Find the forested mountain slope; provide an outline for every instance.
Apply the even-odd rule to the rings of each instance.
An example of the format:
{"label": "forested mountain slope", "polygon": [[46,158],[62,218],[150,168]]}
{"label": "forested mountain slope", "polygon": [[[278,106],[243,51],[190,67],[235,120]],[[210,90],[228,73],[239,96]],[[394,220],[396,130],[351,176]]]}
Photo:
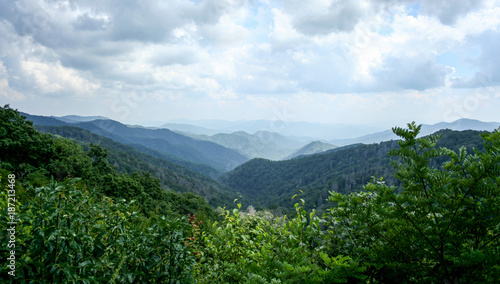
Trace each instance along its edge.
{"label": "forested mountain slope", "polygon": [[158,129],[154,130],[142,128],[132,128],[115,121],[105,120],[96,120],[91,122],[76,123],[75,126],[83,128],[112,139],[119,142],[131,145],[140,145],[171,156],[191,162],[205,164],[224,171],[229,170],[243,163],[249,159],[233,150],[224,147],[215,143],[206,141],[201,141],[181,135],[167,129]]}
{"label": "forested mountain slope", "polygon": [[202,140],[210,141],[231,149],[235,150],[247,157],[252,158],[264,158],[272,160],[280,160],[292,153],[297,149],[305,144],[304,142],[274,132],[266,131],[259,131],[252,134],[242,131],[238,131],[231,133],[219,133],[211,136],[203,135],[191,135],[191,137]]}
{"label": "forested mountain slope", "polygon": [[302,156],[310,155],[327,151],[336,148],[336,146],[328,143],[326,143],[319,141],[313,141],[302,147],[290,155],[286,157],[286,159],[290,159]]}
{"label": "forested mountain slope", "polygon": [[[158,179],[150,174],[149,169],[158,169],[158,165],[141,161],[140,155],[131,152],[127,154],[127,146],[122,147],[105,138],[97,137],[90,133],[82,133],[82,129],[64,127],[60,129],[82,136],[86,135],[94,139],[99,139],[102,145],[113,146],[108,149],[104,148],[100,145],[86,144],[84,148],[73,140],[37,131],[33,126],[31,122],[7,105],[0,110],[0,171],[7,171],[14,175],[17,181],[27,187],[35,188],[49,185],[54,182],[67,182],[75,178],[80,179],[78,185],[90,189],[95,189],[97,194],[101,196],[105,195],[114,198],[123,198],[129,201],[135,199],[138,206],[146,216],[156,213],[167,214],[182,214],[193,213],[199,209],[208,214],[212,214],[211,209],[204,199],[190,192],[188,182],[195,183],[187,176],[180,176],[180,173],[173,172],[174,167],[164,169],[163,173],[166,179],[163,187]],[[117,171],[113,165],[109,163],[110,153],[117,164],[122,163],[121,173]],[[191,202],[199,208],[192,211],[186,210]],[[220,196],[216,196],[212,200],[222,202]],[[27,191],[21,191],[20,197],[25,197]],[[182,199],[187,202],[182,206]],[[174,179],[176,173],[178,178]],[[128,163],[128,167],[124,167]]]}
{"label": "forested mountain slope", "polygon": [[23,114],[36,125],[53,126],[74,126],[91,131],[91,132],[111,139],[118,142],[129,145],[143,152],[147,152],[154,155],[154,151],[167,156],[173,157],[172,161],[175,162],[180,159],[194,163],[203,164],[213,167],[221,171],[227,171],[247,161],[249,159],[236,151],[211,142],[205,141],[200,141],[174,132],[167,129],[151,129],[130,127],[116,121],[110,120],[97,120],[86,122],[81,122],[69,124],[51,117],[35,116]]}
{"label": "forested mountain slope", "polygon": [[[353,191],[359,191],[373,176],[384,177],[388,185],[397,184],[394,175],[395,170],[391,163],[394,158],[387,155],[388,151],[398,147],[396,140],[376,144],[355,146],[324,153],[283,161],[271,161],[263,159],[254,159],[221,176],[221,181],[240,193],[245,204],[251,204],[258,208],[262,207],[271,209],[281,207],[286,213],[290,213],[296,200],[291,200],[293,195],[297,194],[306,201],[305,207],[309,209],[314,208],[321,211],[326,205],[326,201],[329,191],[333,191],[347,194]],[[460,132],[448,130],[437,132],[442,135],[437,146],[445,146],[456,151],[460,145],[466,146],[470,151],[472,147],[482,148],[482,141],[477,131],[466,131]],[[436,164],[441,161],[435,161]]]}
{"label": "forested mountain slope", "polygon": [[[84,150],[89,150],[89,143],[98,144],[107,150],[107,159],[111,165],[115,166],[118,172],[131,174],[137,172],[151,173],[155,177],[159,178],[162,186],[180,193],[185,192],[192,192],[205,198],[213,207],[230,205],[236,196],[234,192],[226,186],[206,176],[164,159],[158,158],[141,152],[127,145],[116,142],[111,139],[101,136],[80,128],[71,126],[36,126],[37,130],[62,136],[63,137],[75,139],[82,146]],[[216,170],[204,165],[198,165],[202,171],[208,172],[212,171],[214,176],[218,174]],[[157,156],[162,156],[158,152]]]}

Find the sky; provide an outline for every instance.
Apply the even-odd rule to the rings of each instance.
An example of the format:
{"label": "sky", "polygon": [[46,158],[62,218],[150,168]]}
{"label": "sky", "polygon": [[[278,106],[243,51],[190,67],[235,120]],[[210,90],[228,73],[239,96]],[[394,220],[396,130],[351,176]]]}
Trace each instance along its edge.
{"label": "sky", "polygon": [[500,121],[500,28],[500,0],[307,0],[141,0],[75,0],[71,1],[43,0],[20,1],[0,0],[0,103],[35,115],[101,115],[124,123],[156,126],[174,119],[197,119],[307,121],[324,123],[392,126],[414,121],[418,123],[434,123],[469,118],[485,121]]}

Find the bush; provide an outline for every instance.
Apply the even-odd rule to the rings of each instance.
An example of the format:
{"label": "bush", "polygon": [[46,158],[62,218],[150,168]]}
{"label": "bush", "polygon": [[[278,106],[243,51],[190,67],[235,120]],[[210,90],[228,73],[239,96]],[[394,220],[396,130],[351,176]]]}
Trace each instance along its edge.
{"label": "bush", "polygon": [[[78,180],[74,179],[63,183],[54,183],[34,190],[34,198],[21,206],[16,234],[17,239],[16,252],[16,280],[26,282],[42,280],[53,283],[77,282],[82,283],[189,283],[193,282],[192,271],[195,261],[192,251],[186,244],[186,238],[191,235],[192,229],[185,218],[171,220],[164,217],[154,216],[147,218],[138,212],[139,208],[133,201],[113,200],[107,197],[97,200],[93,190],[87,190]],[[2,239],[7,239],[5,204],[2,203]],[[2,277],[8,277],[6,263],[0,269]],[[6,199],[5,192],[2,192],[2,201]]]}

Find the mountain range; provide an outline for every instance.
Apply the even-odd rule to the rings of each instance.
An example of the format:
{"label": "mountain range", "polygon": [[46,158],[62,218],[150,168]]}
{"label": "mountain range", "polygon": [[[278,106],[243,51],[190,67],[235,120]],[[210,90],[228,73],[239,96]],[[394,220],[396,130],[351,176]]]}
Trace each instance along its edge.
{"label": "mountain range", "polygon": [[230,133],[220,133],[210,136],[206,135],[184,134],[196,139],[214,142],[228,148],[235,150],[249,158],[264,158],[272,160],[281,160],[287,158],[287,157],[305,144],[305,142],[273,132],[267,131],[258,131],[252,134],[242,131],[238,131]]}
{"label": "mountain range", "polygon": [[276,133],[285,136],[290,136],[297,140],[301,141],[310,142],[314,140],[322,140],[343,139],[366,135],[383,129],[379,127],[373,127],[354,125],[332,124],[308,122],[299,121],[299,122],[283,120],[247,120],[235,121],[213,120],[174,120],[161,126],[161,127],[185,133],[211,135],[219,133],[230,133],[238,131],[244,131],[248,133],[253,134],[259,131],[266,131]]}
{"label": "mountain range", "polygon": [[197,140],[166,129],[151,129],[136,127],[130,127],[119,122],[107,119],[100,119],[89,121],[70,123],[65,122],[57,118],[31,115],[23,113],[29,120],[33,121],[35,125],[46,126],[75,126],[89,131],[93,133],[133,147],[134,148],[145,153],[154,155],[158,153],[173,162],[186,161],[193,164],[191,168],[195,170],[199,167],[195,164],[207,165],[219,171],[224,172],[229,170],[247,161],[249,159],[236,151],[212,142]]}
{"label": "mountain range", "polygon": [[[252,205],[256,208],[278,209],[287,214],[293,213],[293,204],[298,201],[291,198],[296,194],[305,201],[305,208],[311,209],[315,208],[320,213],[328,204],[326,200],[330,191],[348,194],[354,191],[360,191],[372,177],[383,177],[387,185],[398,185],[398,180],[394,178],[395,169],[391,163],[397,159],[386,154],[391,150],[398,147],[397,141],[393,140],[374,144],[360,144],[336,148],[326,152],[318,154],[298,157],[294,159],[281,161],[272,161],[264,159],[253,159],[246,163],[223,175],[220,179],[226,185],[239,193],[245,206]],[[478,131],[462,131],[442,130],[437,133],[442,136],[436,145],[440,147],[446,147],[455,151],[461,146],[466,146],[469,152],[474,148],[483,149],[482,140]],[[437,166],[441,163],[442,159],[435,158],[430,164]]]}
{"label": "mountain range", "polygon": [[[111,162],[122,172],[142,171],[151,172],[161,180],[164,185],[177,191],[190,191],[205,197],[212,205],[227,204],[231,198],[239,196],[244,205],[253,205],[257,208],[280,209],[293,208],[292,195],[297,194],[307,202],[306,208],[316,208],[320,212],[326,205],[326,198],[330,190],[345,193],[361,190],[372,176],[384,176],[389,185],[397,185],[397,180],[393,177],[394,169],[391,165],[392,159],[386,153],[397,146],[396,136],[388,130],[347,140],[331,140],[327,142],[319,139],[305,140],[298,139],[301,133],[294,133],[293,137],[270,131],[258,131],[253,134],[242,131],[209,135],[203,134],[181,134],[165,128],[153,129],[137,126],[132,126],[100,117],[85,117],[69,116],[62,118],[38,116],[24,114],[40,130],[75,139],[84,143],[100,144],[109,150]],[[500,127],[500,123],[487,123],[475,120],[463,119],[450,123],[442,123],[422,126],[421,136],[438,131],[442,137],[437,146],[445,146],[457,150],[459,146],[464,145],[470,150],[474,147],[482,147],[479,132],[465,129],[485,130],[490,131]]]}
{"label": "mountain range", "polygon": [[[221,172],[210,172],[208,166],[203,167],[196,172],[176,163],[172,162],[165,158],[161,158],[161,154],[157,153],[157,156],[146,154],[131,147],[113,140],[93,133],[87,130],[73,126],[43,126],[37,125],[37,130],[76,140],[84,149],[88,151],[90,143],[101,146],[106,149],[107,155],[107,159],[111,165],[113,165],[119,173],[124,173],[131,174],[135,172],[149,173],[153,176],[158,178],[163,188],[173,190],[180,193],[191,192],[203,197],[214,207],[231,205],[233,200],[238,197],[231,189],[210,177],[220,176]],[[201,172],[205,174],[197,173]]]}
{"label": "mountain range", "polygon": [[[459,131],[469,130],[486,131],[492,131],[500,127],[500,122],[484,122],[477,120],[463,118],[452,122],[441,122],[433,125],[423,124],[422,125],[420,136],[425,136],[431,134],[435,132],[443,129],[447,129]],[[331,143],[339,146],[352,144],[359,143],[367,144],[376,143],[397,139],[396,135],[390,130],[386,130],[384,131],[378,132],[354,138],[348,139],[335,139],[328,141]]]}
{"label": "mountain range", "polygon": [[[393,140],[397,138],[390,130],[375,132],[354,138],[325,140],[326,137],[346,137],[355,133],[366,133],[370,128],[365,127],[353,126],[346,132],[347,126],[304,122],[292,122],[261,120],[248,121],[198,120],[180,120],[172,121],[158,128],[148,128],[136,125],[128,125],[100,116],[93,116],[87,117],[72,115],[57,117],[36,116],[24,114],[37,125],[54,126],[73,126],[81,128],[130,146],[137,150],[178,164],[207,175],[214,177],[231,170],[253,158],[263,158],[271,160],[284,160],[329,151],[335,147],[356,144],[370,144]],[[450,123],[442,122],[432,125],[423,125],[421,135],[427,135],[442,129],[461,130],[485,130],[489,131],[500,127],[500,123],[494,122],[485,122],[469,119],[461,119]]]}

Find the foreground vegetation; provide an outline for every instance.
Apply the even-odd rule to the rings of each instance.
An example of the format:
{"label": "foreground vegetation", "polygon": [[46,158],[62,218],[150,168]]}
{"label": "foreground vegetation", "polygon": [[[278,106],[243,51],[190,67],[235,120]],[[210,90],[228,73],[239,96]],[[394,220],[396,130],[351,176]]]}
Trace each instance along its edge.
{"label": "foreground vegetation", "polygon": [[[294,215],[279,217],[249,207],[244,213],[237,201],[235,209],[220,209],[217,215],[203,199],[193,194],[181,194],[161,188],[159,180],[145,173],[120,174],[107,162],[105,149],[92,144],[87,151],[70,140],[37,132],[19,113],[6,106],[0,112],[0,169],[2,193],[0,198],[2,251],[3,256],[10,255],[12,248],[6,248],[9,239],[8,190],[15,186],[17,218],[15,252],[16,260],[15,277],[9,275],[8,261],[4,256],[0,276],[6,282],[91,283],[406,283],[493,283],[500,279],[500,131],[483,134],[484,148],[468,154],[465,147],[455,151],[443,147],[437,148],[438,135],[416,139],[421,127],[411,123],[407,129],[395,128],[394,132],[403,139],[389,153],[397,158],[395,178],[400,180],[401,188],[387,186],[382,178],[374,177],[361,192],[346,194],[332,191],[329,195],[330,207],[322,216],[305,209],[304,192],[294,196]],[[15,175],[15,185],[11,183]]]}

